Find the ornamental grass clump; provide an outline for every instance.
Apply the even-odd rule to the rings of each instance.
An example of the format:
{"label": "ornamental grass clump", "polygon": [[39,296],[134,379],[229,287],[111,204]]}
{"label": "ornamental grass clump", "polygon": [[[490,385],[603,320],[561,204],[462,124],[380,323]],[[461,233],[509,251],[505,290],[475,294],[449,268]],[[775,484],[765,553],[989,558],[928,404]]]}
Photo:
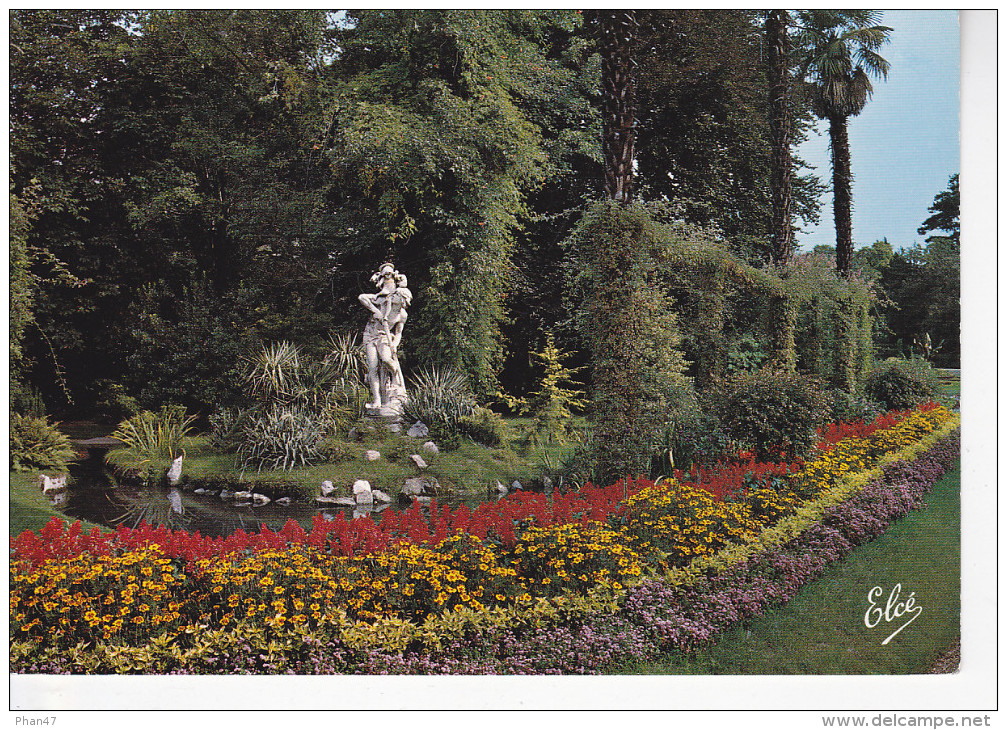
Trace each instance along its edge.
{"label": "ornamental grass clump", "polygon": [[191,443],[190,433],[196,417],[187,413],[182,405],[166,405],[157,412],[145,411],[121,422],[111,436],[125,444],[109,452],[106,458],[108,462],[125,472],[138,475],[145,481],[151,481],[166,470],[173,460],[182,455]]}
{"label": "ornamental grass clump", "polygon": [[320,418],[310,410],[302,406],[274,404],[266,410],[250,417],[244,429],[244,439],[236,455],[243,468],[292,470],[296,467],[307,466],[322,458],[322,446],[325,438],[326,430]]}
{"label": "ornamental grass clump", "polygon": [[436,436],[441,437],[458,434],[460,421],[475,414],[477,406],[475,397],[465,376],[449,367],[438,367],[434,366],[420,371],[413,377],[409,391],[409,398],[404,407],[403,417],[408,422],[420,421],[427,425]]}

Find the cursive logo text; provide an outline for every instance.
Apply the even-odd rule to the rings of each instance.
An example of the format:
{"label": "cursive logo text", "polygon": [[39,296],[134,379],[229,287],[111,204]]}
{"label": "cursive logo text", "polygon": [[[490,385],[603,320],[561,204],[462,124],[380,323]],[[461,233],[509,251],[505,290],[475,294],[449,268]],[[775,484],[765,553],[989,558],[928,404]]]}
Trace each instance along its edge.
{"label": "cursive logo text", "polygon": [[864,617],[865,626],[873,629],[883,621],[888,625],[906,617],[910,617],[883,641],[881,645],[887,645],[892,639],[921,614],[923,610],[921,606],[916,605],[915,592],[910,593],[904,600],[900,600],[902,586],[900,582],[894,586],[890,592],[883,608],[879,601],[885,592],[881,586],[876,586],[869,591],[867,598],[870,605]]}

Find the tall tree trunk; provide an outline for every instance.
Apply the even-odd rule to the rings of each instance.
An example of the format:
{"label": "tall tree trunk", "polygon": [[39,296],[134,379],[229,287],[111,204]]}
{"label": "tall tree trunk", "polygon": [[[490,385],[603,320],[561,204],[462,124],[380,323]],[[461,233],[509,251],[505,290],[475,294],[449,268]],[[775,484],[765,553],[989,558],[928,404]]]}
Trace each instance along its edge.
{"label": "tall tree trunk", "polygon": [[600,50],[602,61],[602,94],[603,152],[605,160],[605,182],[606,194],[609,199],[625,203],[631,199],[635,150],[635,88],[633,50],[639,25],[634,10],[619,11],[596,11],[600,27]]}
{"label": "tall tree trunk", "polygon": [[829,126],[832,151],[833,171],[834,217],[836,233],[836,254],[837,270],[840,276],[848,276],[851,270],[853,249],[851,214],[852,203],[851,194],[852,176],[850,162],[850,153],[846,117],[836,114],[829,117]]}
{"label": "tall tree trunk", "polygon": [[771,224],[771,253],[774,264],[785,263],[791,257],[793,234],[791,223],[791,177],[792,173],[790,144],[791,134],[791,122],[789,104],[789,38],[787,30],[790,20],[789,13],[784,10],[772,10],[767,13],[765,28],[767,51],[767,71],[769,91],[769,125],[772,149],[771,164],[772,215]]}

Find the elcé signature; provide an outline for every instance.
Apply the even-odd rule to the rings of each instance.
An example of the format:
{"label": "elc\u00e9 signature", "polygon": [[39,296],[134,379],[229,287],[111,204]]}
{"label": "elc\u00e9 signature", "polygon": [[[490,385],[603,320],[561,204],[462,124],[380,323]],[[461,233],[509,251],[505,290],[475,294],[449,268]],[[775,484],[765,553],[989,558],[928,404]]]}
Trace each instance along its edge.
{"label": "elc\u00e9 signature", "polygon": [[899,633],[917,618],[924,611],[921,606],[916,605],[915,592],[910,593],[905,600],[899,600],[903,585],[899,582],[890,591],[883,610],[878,601],[884,594],[884,589],[880,586],[873,587],[866,596],[870,605],[864,617],[864,623],[869,628],[876,628],[883,620],[887,625],[905,617],[910,617],[881,643],[886,645]]}

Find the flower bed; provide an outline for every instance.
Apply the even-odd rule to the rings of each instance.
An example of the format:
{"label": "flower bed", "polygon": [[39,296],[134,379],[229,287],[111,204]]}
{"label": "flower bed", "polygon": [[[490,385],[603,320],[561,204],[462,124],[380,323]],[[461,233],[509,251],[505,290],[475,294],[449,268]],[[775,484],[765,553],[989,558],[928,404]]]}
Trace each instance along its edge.
{"label": "flower bed", "polygon": [[[709,490],[673,481],[656,485],[644,480],[554,498],[527,494],[476,510],[412,510],[381,521],[317,522],[310,533],[290,524],[282,532],[215,540],[150,527],[103,536],[50,525],[38,536],[24,534],[12,541],[11,658],[13,671],[229,671],[507,671],[575,671],[574,662],[542,659],[545,645],[591,643],[605,657],[655,643],[632,629],[645,595],[673,596],[679,629],[693,646],[722,621],[700,622],[689,606],[703,607],[709,592],[759,556],[779,553],[803,564],[801,539],[829,526],[830,512],[873,483],[886,484],[893,454],[908,455],[956,427],[957,418],[937,407],[914,411],[863,436],[839,440],[780,483],[765,480],[741,501],[716,501]],[[877,525],[864,517],[850,535],[869,534]],[[597,657],[582,662],[581,670],[599,666]],[[843,546],[831,536],[825,541],[837,550]],[[743,605],[765,605],[751,596]],[[926,455],[908,463],[931,463]]]}

